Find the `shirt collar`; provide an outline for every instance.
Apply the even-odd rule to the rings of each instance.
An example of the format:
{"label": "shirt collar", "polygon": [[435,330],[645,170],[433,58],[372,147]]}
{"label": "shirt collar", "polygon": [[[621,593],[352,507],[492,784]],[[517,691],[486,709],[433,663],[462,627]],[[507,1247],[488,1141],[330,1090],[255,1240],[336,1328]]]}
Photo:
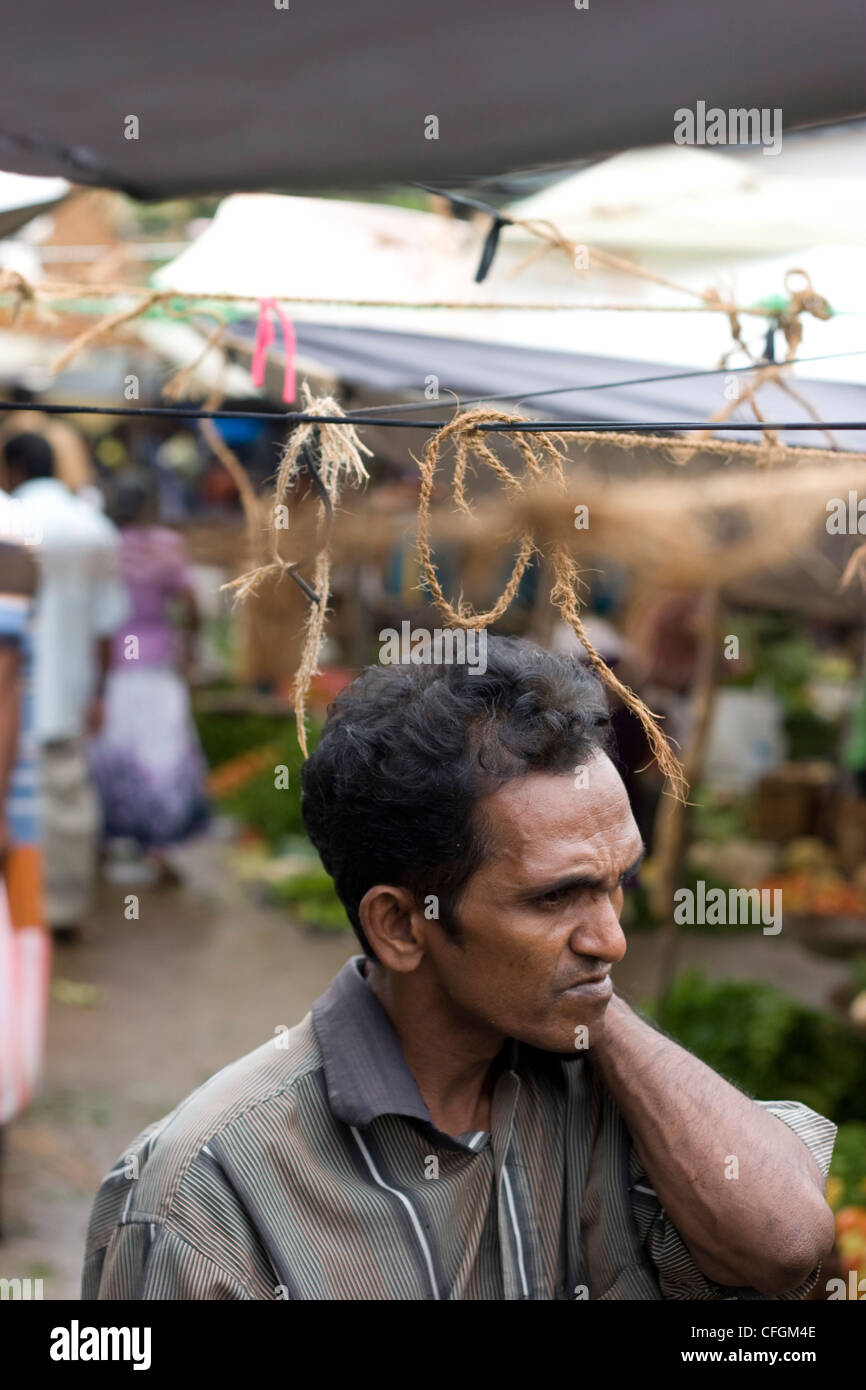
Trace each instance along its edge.
{"label": "shirt collar", "polygon": [[66,485],[54,477],[30,478],[16,488],[11,495],[17,498],[26,498],[41,491],[50,491],[59,492],[70,497],[75,496]]}
{"label": "shirt collar", "polygon": [[[435,1129],[427,1106],[408,1066],[393,1024],[363,976],[365,957],[359,954],[346,962],[329,987],[312,1007],[312,1018],[323,1057],[326,1084],[331,1109],[336,1118],[351,1126],[365,1127],[382,1115],[400,1115],[419,1120]],[[516,1068],[518,1059],[518,1044],[510,1039],[502,1053],[505,1070]],[[455,1146],[464,1147],[451,1136],[444,1136]]]}
{"label": "shirt collar", "polygon": [[359,954],[345,963],[324,995],[314,1003],[312,1010],[313,1021],[322,1052],[330,1106],[335,1116],[349,1125],[364,1127],[383,1114],[400,1114],[432,1124],[431,1116],[404,1058],[398,1037],[389,1018],[363,976],[365,957]]}

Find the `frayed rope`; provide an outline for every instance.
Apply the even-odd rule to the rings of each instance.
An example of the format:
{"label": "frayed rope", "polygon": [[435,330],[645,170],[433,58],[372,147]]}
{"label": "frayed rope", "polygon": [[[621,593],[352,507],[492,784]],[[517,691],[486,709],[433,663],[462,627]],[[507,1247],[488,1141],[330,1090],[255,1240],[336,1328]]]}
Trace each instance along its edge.
{"label": "frayed rope", "polygon": [[[282,455],[274,493],[270,526],[271,560],[247,572],[223,587],[234,591],[236,600],[242,601],[254,594],[266,576],[279,576],[293,572],[312,561],[315,599],[310,605],[301,660],[295,679],[295,708],[298,741],[303,755],[307,757],[306,701],[312,677],[316,672],[325,626],[330,589],[329,523],[344,485],[359,486],[370,477],[361,455],[372,456],[372,451],[359,440],[356,430],[350,425],[322,425],[299,423],[292,431]],[[318,435],[318,475],[327,499],[320,497],[317,545],[313,553],[288,562],[280,553],[280,534],[288,528],[279,524],[289,491],[304,468],[304,451],[311,446],[316,431]],[[306,403],[305,414],[342,416],[344,412],[330,396],[313,399],[306,381],[301,390]]]}
{"label": "frayed rope", "polygon": [[[455,453],[452,493],[453,504],[464,513],[471,510],[465,494],[466,473],[473,460],[485,464],[499,478],[509,496],[515,497],[542,480],[551,480],[564,495],[566,488],[562,435],[541,433],[508,435],[523,459],[523,476],[517,476],[494,454],[484,434],[477,431],[477,425],[502,419],[503,412],[479,408],[460,414],[429,440],[422,458],[417,460],[422,480],[418,517],[418,544],[420,561],[426,582],[440,611],[453,626],[482,629],[501,617],[513,599],[533,553],[542,553],[531,530],[521,534],[517,559],[503,593],[489,611],[478,614],[460,598],[456,607],[444,596],[434,564],[430,540],[431,506],[435,478],[443,448],[450,443]],[[603,682],[639,720],[647,736],[653,754],[677,801],[685,801],[688,789],[683,770],[654,715],[640,697],[618,679],[588,639],[580,615],[578,595],[581,571],[564,543],[553,543],[549,555],[554,577],[550,598],[583,646],[591,666]],[[514,416],[515,423],[520,424],[524,417]]]}

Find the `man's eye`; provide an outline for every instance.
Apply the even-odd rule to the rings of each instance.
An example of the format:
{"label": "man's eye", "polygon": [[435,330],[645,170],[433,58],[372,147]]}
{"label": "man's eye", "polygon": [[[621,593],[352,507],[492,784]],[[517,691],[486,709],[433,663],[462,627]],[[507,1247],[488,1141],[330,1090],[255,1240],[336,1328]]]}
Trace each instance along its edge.
{"label": "man's eye", "polygon": [[567,895],[568,889],[555,889],[543,895],[537,900],[541,906],[554,906],[562,902]]}

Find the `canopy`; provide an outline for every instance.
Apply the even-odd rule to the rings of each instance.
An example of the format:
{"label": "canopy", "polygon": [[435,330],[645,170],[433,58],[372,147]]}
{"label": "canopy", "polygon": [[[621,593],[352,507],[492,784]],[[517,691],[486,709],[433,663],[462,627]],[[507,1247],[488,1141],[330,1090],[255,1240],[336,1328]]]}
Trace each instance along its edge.
{"label": "canopy", "polygon": [[[423,400],[426,380],[435,377],[442,402],[454,406],[453,391],[462,398],[507,393],[522,411],[544,418],[661,422],[703,421],[720,408],[722,375],[676,377],[688,368],[654,363],[403,332],[298,322],[296,326],[299,368],[334,378],[343,384],[396,399],[409,392]],[[797,391],[823,420],[866,420],[866,386],[796,378],[790,378]],[[766,419],[809,420],[805,407],[774,384],[762,386],[758,402]],[[247,357],[252,355],[255,323],[234,324],[229,341]],[[818,430],[782,434],[785,443],[827,448],[827,437]],[[866,451],[866,430],[841,432],[837,442],[841,449]],[[759,430],[736,432],[736,439],[761,439]],[[434,403],[417,417],[442,418]],[[747,407],[739,407],[732,420],[753,419]],[[641,382],[642,377],[673,376],[667,381]],[[279,372],[269,382],[278,394]],[[565,393],[564,387],[583,388]]]}
{"label": "canopy", "polygon": [[[535,247],[520,227],[506,228],[490,273],[481,285],[473,280],[490,220],[469,223],[403,207],[330,199],[257,194],[226,198],[200,238],[152,277],[155,286],[190,294],[229,293],[252,300],[279,295],[295,301],[284,306],[294,321],[468,340],[581,354],[585,360],[600,357],[703,367],[714,366],[732,345],[729,321],[724,313],[668,313],[657,309],[695,302],[665,285],[601,270],[582,276],[560,251],[523,265]],[[661,239],[664,219],[658,215],[655,255],[643,258],[655,272],[700,292],[712,286],[744,306],[784,291],[785,271],[797,267],[809,273],[816,289],[839,311],[829,322],[804,316],[801,356],[831,355],[833,359],[803,368],[811,377],[866,382],[862,321],[866,306],[866,252],[861,245],[824,246],[773,256],[725,256],[689,245],[684,256],[675,217],[667,225],[680,242],[667,253]],[[696,167],[705,179],[692,192],[690,227],[697,238],[712,219],[699,214],[706,196],[721,219],[711,185],[717,167],[720,187],[743,180],[736,160],[679,147],[612,159],[565,183],[559,209],[596,207],[598,224],[606,207],[622,238],[652,198],[646,179],[664,175],[668,188],[680,187]],[[784,192],[771,212],[777,226],[797,207],[824,207],[811,179],[775,179],[774,185],[800,185],[797,197]],[[743,321],[748,341],[760,353],[766,328],[764,319],[751,317]],[[580,306],[624,301],[645,307],[630,313]],[[387,303],[460,304],[463,308],[383,308]],[[583,177],[595,188],[587,205],[579,202]],[[559,306],[558,311],[509,308],[520,303]],[[470,306],[479,302],[503,306],[479,311]],[[723,401],[717,377],[714,409]],[[857,219],[856,236],[863,238],[862,219]],[[335,300],[332,305],[302,300]]]}
{"label": "canopy", "polygon": [[767,157],[759,163],[710,150],[670,145],[662,148],[631,150],[574,173],[507,207],[508,214],[517,220],[548,220],[573,241],[617,248],[640,247],[642,256],[652,251],[702,253],[725,257],[769,254],[827,244],[863,247],[866,242],[866,189],[862,176],[863,147],[858,147],[848,175],[806,179],[781,173],[786,162]]}
{"label": "canopy", "polygon": [[0,168],[59,176],[155,198],[232,189],[349,187],[399,180],[431,181],[567,162],[634,146],[672,141],[677,108],[779,108],[785,129],[859,114],[864,108],[862,9],[848,0],[739,0],[696,6],[693,0],[581,0],[580,6],[567,0],[439,0],[434,6],[397,0],[367,0],[362,7],[297,0],[213,0],[207,6],[152,0],[139,23],[115,0],[43,0],[37,15],[25,5],[7,6],[3,27],[5,69],[0,91]]}

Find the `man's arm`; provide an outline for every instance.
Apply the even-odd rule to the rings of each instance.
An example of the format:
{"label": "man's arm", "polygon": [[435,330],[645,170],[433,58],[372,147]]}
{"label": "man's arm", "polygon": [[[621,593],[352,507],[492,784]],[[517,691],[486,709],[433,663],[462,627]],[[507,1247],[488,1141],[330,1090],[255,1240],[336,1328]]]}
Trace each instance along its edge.
{"label": "man's arm", "polygon": [[95,677],[94,688],[88,707],[86,719],[88,733],[93,737],[99,734],[104,723],[105,697],[105,688],[111,663],[112,643],[111,638],[101,637],[94,642],[94,657]]}
{"label": "man's arm", "polygon": [[824,1178],[806,1146],[784,1123],[760,1107],[692,1055],[645,1023],[615,994],[606,1010],[604,1032],[590,1052],[622,1114],[657,1196],[702,1272],[717,1284],[753,1288],[772,1297],[803,1283],[833,1243],[833,1215],[824,1198]]}
{"label": "man's arm", "polygon": [[162,1224],[132,1222],[117,1227],[107,1247],[89,1254],[85,1261],[82,1282],[82,1300],[119,1301],[248,1301],[256,1297],[237,1277],[219,1267],[214,1261]]}
{"label": "man's arm", "polygon": [[113,525],[100,515],[89,519],[96,529],[97,539],[91,550],[90,622],[94,646],[93,659],[95,676],[94,687],[87,713],[87,730],[93,737],[100,733],[104,720],[104,701],[106,685],[111,663],[114,636],[131,611],[129,596],[120,572],[120,537]]}

